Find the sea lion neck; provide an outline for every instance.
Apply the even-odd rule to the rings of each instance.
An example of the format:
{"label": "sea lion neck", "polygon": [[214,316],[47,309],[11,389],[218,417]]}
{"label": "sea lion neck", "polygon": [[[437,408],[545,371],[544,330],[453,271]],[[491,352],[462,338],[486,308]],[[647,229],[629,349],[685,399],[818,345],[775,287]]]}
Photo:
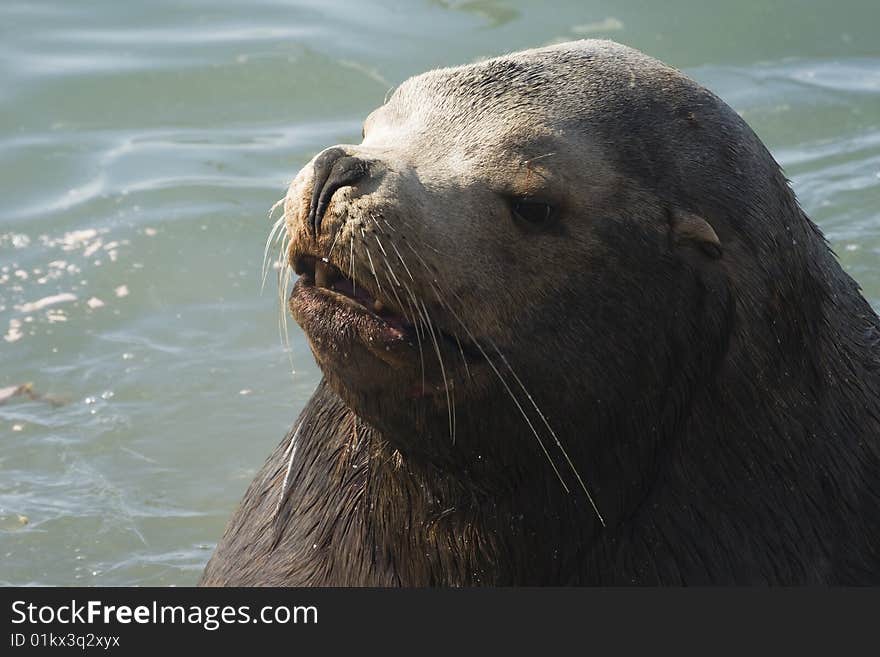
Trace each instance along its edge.
{"label": "sea lion neck", "polygon": [[453,473],[419,459],[405,457],[382,433],[353,414],[325,383],[316,392],[323,402],[307,409],[298,421],[297,428],[272,457],[279,467],[262,485],[266,492],[258,505],[273,508],[271,525],[248,550],[275,555],[290,555],[290,567],[309,576],[302,584],[341,585],[459,585],[543,583],[572,576],[584,560],[582,552],[604,530],[588,500],[573,491],[566,492],[549,470],[544,476],[505,484],[473,472]]}
{"label": "sea lion neck", "polygon": [[[521,487],[480,486],[457,473],[451,474],[419,462],[410,464],[378,436],[374,436],[373,453],[365,491],[364,525],[349,537],[352,543],[361,543],[379,555],[373,562],[372,577],[389,584],[411,586],[449,585],[453,586],[535,584],[564,579],[581,568],[581,548],[595,541],[602,529],[591,507],[585,499],[564,491],[552,476],[537,478],[530,485],[525,481]],[[408,499],[408,506],[401,508],[401,499]],[[577,541],[570,541],[572,535],[580,536]]]}

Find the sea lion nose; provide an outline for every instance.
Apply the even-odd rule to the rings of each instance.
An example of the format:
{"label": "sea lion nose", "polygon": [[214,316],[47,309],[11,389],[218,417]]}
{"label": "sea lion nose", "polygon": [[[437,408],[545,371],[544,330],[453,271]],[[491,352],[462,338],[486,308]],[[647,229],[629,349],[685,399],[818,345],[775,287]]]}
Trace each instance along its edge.
{"label": "sea lion nose", "polygon": [[368,163],[360,158],[349,155],[343,148],[333,147],[324,151],[314,161],[314,181],[308,217],[308,224],[314,236],[319,234],[323,216],[334,193],[342,187],[354,184],[368,175],[370,171]]}

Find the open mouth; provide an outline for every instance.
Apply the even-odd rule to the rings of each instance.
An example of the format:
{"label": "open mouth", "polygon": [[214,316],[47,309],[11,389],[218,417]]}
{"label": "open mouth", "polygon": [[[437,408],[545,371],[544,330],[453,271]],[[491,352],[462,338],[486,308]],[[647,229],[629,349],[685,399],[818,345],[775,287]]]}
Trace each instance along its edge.
{"label": "open mouth", "polygon": [[291,309],[303,328],[325,334],[331,326],[338,338],[344,334],[355,336],[372,348],[384,345],[381,350],[383,358],[391,346],[420,348],[421,341],[436,341],[436,348],[458,353],[469,363],[481,362],[479,348],[435,326],[431,329],[422,328],[420,332],[394,303],[376,297],[374,292],[351,278],[326,259],[310,255],[298,255],[293,262],[294,272],[300,276],[291,295]]}
{"label": "open mouth", "polygon": [[364,286],[360,285],[327,260],[309,255],[304,255],[296,258],[293,271],[301,277],[300,281],[303,286],[314,288],[314,292],[320,294],[325,302],[346,304],[352,309],[361,314],[366,314],[373,320],[382,323],[386,337],[396,339],[409,338],[415,330],[411,323],[397,310],[393,308],[386,302],[375,297],[371,291]]}

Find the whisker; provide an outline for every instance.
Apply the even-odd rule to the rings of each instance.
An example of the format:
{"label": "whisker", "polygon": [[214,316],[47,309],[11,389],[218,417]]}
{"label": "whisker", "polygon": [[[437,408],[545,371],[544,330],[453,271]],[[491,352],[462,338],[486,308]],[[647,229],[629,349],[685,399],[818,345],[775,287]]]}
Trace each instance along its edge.
{"label": "whisker", "polygon": [[286,497],[289,480],[294,460],[296,454],[297,440],[303,422],[299,423],[284,454],[285,458],[289,457],[285,475],[282,482],[281,492],[273,514],[273,519],[277,518],[283,503]]}
{"label": "whisker", "polygon": [[[389,272],[396,282],[397,287],[402,287],[390,263],[385,258],[386,270],[385,275],[389,282],[389,286],[403,314],[405,320],[415,328],[416,340],[419,352],[422,382],[422,391],[424,391],[425,385],[425,381],[424,358],[422,348],[420,332],[418,328],[418,319],[413,312],[412,305],[403,301],[398,293],[396,288],[389,276]],[[407,307],[409,307],[409,315],[407,312]]]}
{"label": "whisker", "polygon": [[[404,280],[403,285],[404,289],[408,294],[412,304],[415,308],[417,314],[422,320],[422,325],[425,325],[426,321],[422,314],[419,304],[418,298],[409,286]],[[420,329],[419,325],[417,325],[417,331]]]}
{"label": "whisker", "polygon": [[444,390],[446,394],[450,434],[450,437],[454,445],[455,439],[455,419],[454,404],[450,393],[448,381],[442,355],[437,337],[435,333],[433,323],[430,319],[430,315],[423,301],[420,302],[425,315],[428,319],[428,329],[433,343],[440,367]]}
{"label": "whisker", "polygon": [[527,166],[531,165],[534,162],[557,154],[555,152],[551,152],[522,161],[521,164]]}
{"label": "whisker", "polygon": [[[602,526],[606,526],[604,519],[593,497],[556,433],[550,425],[546,417],[515,371],[494,342],[489,338],[485,338],[496,352],[535,410],[546,428],[550,433],[553,439],[586,496]],[[463,323],[448,303],[443,304],[459,322],[473,340],[472,334]],[[483,354],[485,352],[478,342],[474,343]],[[453,294],[459,303],[463,303],[460,297],[453,292]],[[439,300],[443,303],[439,296],[439,294],[435,288]]]}
{"label": "whisker", "polygon": [[374,234],[374,237],[383,255],[387,258],[387,254],[378,236]]}
{"label": "whisker", "polygon": [[433,283],[438,283],[430,267],[424,260],[418,252],[413,248],[411,244],[407,243],[407,246],[413,253],[418,259],[430,276]]}
{"label": "whisker", "polygon": [[281,284],[279,286],[279,290],[282,331],[282,344],[287,355],[291,371],[291,374],[295,374],[295,370],[292,353],[288,325],[288,319],[287,300],[289,296],[289,289],[292,276],[293,270],[289,263],[289,251],[291,247],[289,236],[286,236],[282,246],[282,250],[285,255],[283,262],[282,267],[279,271]]}
{"label": "whisker", "polygon": [[287,198],[287,194],[285,194],[272,205],[268,212],[269,219],[274,214],[275,210],[285,202]]}
{"label": "whisker", "polygon": [[536,439],[541,449],[566,493],[571,492],[534,425],[511,388],[478,340],[448,303],[443,300],[439,291],[433,284],[431,285],[439,302],[449,311],[467,334],[469,339],[477,348],[497,377],[508,394]]}
{"label": "whisker", "polygon": [[[547,419],[512,367],[494,343],[490,342],[539,416],[565,459],[569,467],[586,495],[598,518],[603,527],[605,526],[604,518],[599,511],[594,499],[557,435],[550,425]],[[434,283],[439,284],[434,278],[432,286],[440,302],[447,308],[466,332],[504,384],[513,398],[512,392],[483,348],[450,305],[444,302]],[[430,268],[418,252],[408,243],[408,247],[419,260],[427,272],[433,276]],[[537,439],[561,480],[561,476],[540,438]],[[537,433],[530,420],[526,418],[527,422],[538,438]],[[514,398],[515,402],[526,417],[519,402]],[[459,303],[463,303],[459,296],[453,293]],[[563,486],[568,490],[563,480]]]}
{"label": "whisker", "polygon": [[391,271],[389,267],[386,272],[383,272],[389,284],[389,288],[390,288],[405,319],[408,323],[412,324],[413,322],[407,314],[406,307],[400,297],[395,287],[391,278],[388,273],[390,271],[393,276],[393,271]]}
{"label": "whisker", "polygon": [[370,256],[370,251],[366,244],[364,244],[364,250],[367,256],[370,267],[377,284],[379,293],[383,292],[382,291],[381,285],[374,266],[371,255]]}
{"label": "whisker", "polygon": [[404,268],[409,276],[410,280],[415,281],[405,261],[396,246],[392,240],[391,245],[404,267]]}
{"label": "whisker", "polygon": [[494,342],[490,338],[486,338],[501,360],[507,367],[513,377],[522,390],[548,430],[588,499],[602,526],[605,527],[605,521],[596,504],[592,495],[583,480],[557,435],[550,425],[547,419],[510,364]]}
{"label": "whisker", "polygon": [[349,274],[349,278],[352,282],[352,288],[354,293],[356,294],[356,284],[354,276],[354,239],[352,235],[350,238],[350,251]]}
{"label": "whisker", "polygon": [[400,282],[397,277],[388,261],[387,257],[383,253],[383,259],[385,263],[387,269],[391,274],[394,279],[395,284],[399,287],[401,286]]}
{"label": "whisker", "polygon": [[[286,218],[282,215],[273,225],[270,231],[265,244],[261,272],[261,294],[263,291],[268,273],[268,268],[269,252],[273,243],[277,242],[282,233],[277,232],[284,224]],[[274,211],[278,204],[276,203],[270,213]]]}
{"label": "whisker", "polygon": [[342,228],[341,227],[337,229],[336,234],[332,243],[328,250],[326,258],[329,258],[342,232]]}
{"label": "whisker", "polygon": [[467,360],[465,356],[462,344],[460,338],[455,334],[455,340],[459,349],[467,378],[470,379],[471,377]]}
{"label": "whisker", "polygon": [[404,281],[403,285],[411,300],[409,303],[414,320],[413,325],[415,329],[417,342],[419,350],[420,363],[421,369],[421,387],[423,393],[425,391],[426,383],[426,378],[424,357],[421,338],[422,332],[421,323],[419,319],[421,313],[418,302],[414,294],[407,284]]}
{"label": "whisker", "polygon": [[263,266],[264,272],[268,258],[270,247],[276,241],[278,237],[277,233],[279,229],[284,223],[286,217],[282,216],[277,219],[273,224],[267,237],[264,248],[263,261]]}
{"label": "whisker", "polygon": [[285,312],[284,303],[284,283],[285,269],[283,261],[283,256],[287,239],[286,233],[282,235],[281,250],[277,261],[279,264],[279,268],[277,274],[277,282],[279,305],[279,336],[283,341],[283,336],[281,329],[282,316]]}
{"label": "whisker", "polygon": [[381,227],[376,219],[373,214],[369,214],[370,219],[371,219],[376,226],[379,233],[380,234],[384,234],[384,233]]}
{"label": "whisker", "polygon": [[526,181],[528,182],[532,174],[534,173],[538,175],[542,178],[546,180],[547,176],[543,173],[539,171],[532,168],[532,164],[537,161],[557,154],[554,152],[552,152],[526,160],[521,162],[521,166],[526,166],[527,172]]}

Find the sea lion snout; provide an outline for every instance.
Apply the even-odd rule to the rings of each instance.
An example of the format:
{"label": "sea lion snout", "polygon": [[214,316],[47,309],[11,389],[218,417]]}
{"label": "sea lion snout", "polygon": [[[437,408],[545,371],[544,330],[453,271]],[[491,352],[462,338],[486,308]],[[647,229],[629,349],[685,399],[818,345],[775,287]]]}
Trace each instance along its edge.
{"label": "sea lion snout", "polygon": [[320,234],[322,218],[334,193],[343,187],[353,185],[370,174],[370,166],[367,161],[359,157],[350,155],[341,147],[336,146],[324,151],[314,159],[313,165],[314,173],[311,199],[307,221],[312,233],[316,237]]}

